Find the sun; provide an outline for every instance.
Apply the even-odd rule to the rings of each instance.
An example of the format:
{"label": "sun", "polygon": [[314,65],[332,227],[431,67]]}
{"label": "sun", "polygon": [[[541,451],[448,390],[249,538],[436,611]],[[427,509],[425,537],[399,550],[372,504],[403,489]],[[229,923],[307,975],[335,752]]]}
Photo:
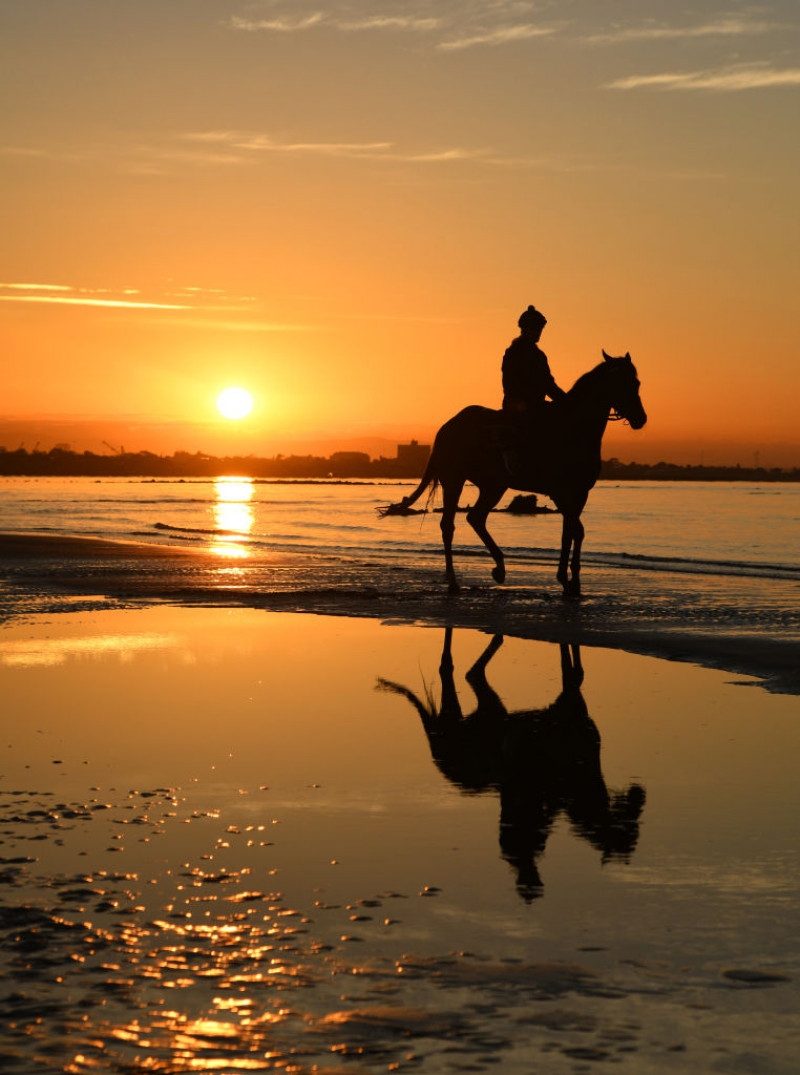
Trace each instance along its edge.
{"label": "sun", "polygon": [[228,387],[219,393],[216,402],[217,407],[221,415],[230,420],[238,420],[247,416],[253,408],[253,397],[246,389],[239,387]]}

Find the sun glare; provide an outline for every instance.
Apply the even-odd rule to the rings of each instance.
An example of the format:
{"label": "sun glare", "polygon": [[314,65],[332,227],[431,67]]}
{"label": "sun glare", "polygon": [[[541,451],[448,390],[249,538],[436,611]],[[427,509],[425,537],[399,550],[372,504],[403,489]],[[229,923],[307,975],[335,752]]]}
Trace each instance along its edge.
{"label": "sun glare", "polygon": [[217,398],[216,404],[221,415],[230,420],[237,420],[243,418],[249,414],[253,405],[253,399],[251,395],[246,389],[239,387],[229,387],[220,392]]}

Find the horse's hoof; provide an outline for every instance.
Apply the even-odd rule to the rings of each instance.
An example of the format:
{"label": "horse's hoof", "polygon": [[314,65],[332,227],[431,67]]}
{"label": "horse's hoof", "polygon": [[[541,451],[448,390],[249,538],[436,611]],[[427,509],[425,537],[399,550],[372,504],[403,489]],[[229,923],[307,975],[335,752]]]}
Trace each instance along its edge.
{"label": "horse's hoof", "polygon": [[504,565],[497,565],[491,572],[493,579],[499,584],[503,584],[506,576],[506,571]]}
{"label": "horse's hoof", "polygon": [[448,583],[448,595],[454,595],[460,593],[461,588],[458,582],[453,580]]}
{"label": "horse's hoof", "polygon": [[564,584],[563,591],[563,598],[576,599],[581,597],[581,590],[580,583],[572,580]]}

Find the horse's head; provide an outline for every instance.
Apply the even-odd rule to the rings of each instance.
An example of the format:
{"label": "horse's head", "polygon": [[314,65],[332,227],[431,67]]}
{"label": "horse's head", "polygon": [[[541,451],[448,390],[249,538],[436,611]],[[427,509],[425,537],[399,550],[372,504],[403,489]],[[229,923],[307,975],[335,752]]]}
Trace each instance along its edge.
{"label": "horse's head", "polygon": [[612,357],[603,350],[604,368],[609,386],[609,400],[611,409],[619,418],[627,421],[633,429],[641,429],[648,419],[639,394],[640,383],[629,353],[621,357]]}

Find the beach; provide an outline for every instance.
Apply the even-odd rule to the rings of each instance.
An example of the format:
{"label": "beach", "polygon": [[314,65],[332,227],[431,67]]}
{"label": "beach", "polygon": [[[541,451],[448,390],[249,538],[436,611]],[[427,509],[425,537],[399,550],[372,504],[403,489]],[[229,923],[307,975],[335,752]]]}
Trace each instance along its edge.
{"label": "beach", "polygon": [[507,586],[491,585],[485,558],[466,550],[459,560],[462,592],[448,595],[437,550],[422,546],[414,557],[377,544],[258,542],[261,523],[184,542],[159,528],[151,539],[82,533],[67,513],[56,532],[12,530],[1,535],[0,685],[6,714],[0,837],[0,952],[5,1018],[0,1050],[4,1070],[21,1075],[214,1071],[360,1072],[581,1071],[789,1073],[797,1053],[799,863],[797,852],[798,646],[800,611],[792,565],[739,565],[590,559],[580,601],[561,598],[551,555],[512,557]]}

